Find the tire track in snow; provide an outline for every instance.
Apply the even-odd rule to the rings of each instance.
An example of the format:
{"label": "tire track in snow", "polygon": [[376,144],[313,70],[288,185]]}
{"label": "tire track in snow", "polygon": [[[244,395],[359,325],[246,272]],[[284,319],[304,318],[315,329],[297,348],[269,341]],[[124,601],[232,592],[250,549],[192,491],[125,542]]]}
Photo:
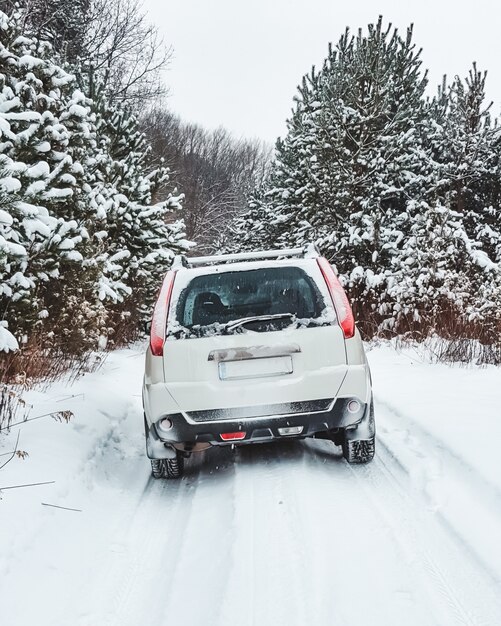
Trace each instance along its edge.
{"label": "tire track in snow", "polygon": [[[417,439],[432,444],[435,449],[439,449],[442,458],[446,458],[449,466],[452,466],[455,472],[461,475],[461,480],[467,482],[485,497],[497,504],[501,514],[501,488],[491,482],[484,476],[478,473],[476,469],[465,460],[457,455],[448,445],[447,442],[437,438],[423,426],[415,422],[412,418],[398,410],[388,402],[380,400],[376,395],[377,408],[384,408],[383,414],[382,425],[387,425],[388,421],[393,422],[387,432],[383,431],[383,434],[389,434],[393,431],[397,430],[395,427],[395,421],[399,421],[404,423],[404,427],[408,430],[412,430],[413,436]],[[416,453],[416,446],[411,450]],[[427,446],[421,445],[422,450]]]}
{"label": "tire track in snow", "polygon": [[[334,623],[338,626],[350,626],[350,609],[344,605],[342,592],[326,571],[323,575],[318,574],[323,564],[332,565],[335,558],[333,553],[329,554],[329,549],[336,540],[331,537],[332,530],[322,532],[323,518],[329,518],[328,507],[322,502],[320,507],[317,498],[312,499],[313,489],[296,489],[304,477],[304,473],[311,474],[312,484],[319,485],[319,475],[330,483],[329,487],[336,490],[336,497],[342,500],[346,489],[343,477],[337,474],[340,468],[339,457],[336,453],[336,447],[329,442],[322,441],[303,441],[304,454],[301,464],[295,464],[292,468],[292,475],[286,484],[288,492],[296,499],[298,515],[294,524],[299,547],[302,552],[303,560],[307,573],[304,577],[309,585],[304,592],[310,604],[306,607],[310,623],[319,624],[329,624]],[[316,520],[311,521],[305,518],[304,511],[316,510]],[[331,489],[322,495],[328,500],[331,496]],[[324,535],[324,541],[318,542],[319,535]],[[325,467],[327,463],[332,463],[332,467]]]}
{"label": "tire track in snow", "polygon": [[[436,608],[431,609],[430,604],[434,601],[433,595],[428,588],[426,580],[430,574],[438,585],[440,594],[446,599],[447,609],[451,608],[459,623],[473,626],[476,622],[468,616],[453,590],[447,584],[445,578],[428,553],[424,552],[419,539],[415,537],[414,526],[416,519],[413,513],[401,508],[395,517],[395,512],[381,507],[373,493],[374,486],[380,491],[381,479],[373,472],[362,472],[366,474],[361,478],[354,468],[350,468],[360,483],[363,490],[374,505],[377,511],[394,531],[394,540],[402,554],[406,555],[406,560],[416,585],[421,591],[424,602],[431,610],[434,624],[441,625],[450,623],[449,618],[450,611],[448,610],[440,617],[436,615],[442,611]],[[388,481],[402,503],[405,503],[405,496],[396,482]],[[377,464],[378,469],[384,473],[386,469],[384,462],[379,458]],[[420,571],[423,566],[427,574],[424,578]],[[388,482],[383,489],[388,493]],[[367,487],[368,480],[372,488]],[[417,554],[420,558],[416,559]]]}
{"label": "tire track in snow", "polygon": [[[157,597],[155,584],[162,570],[161,561],[167,549],[164,531],[174,528],[178,538],[182,537],[183,522],[189,515],[189,486],[182,483],[158,483],[150,477],[144,459],[140,457],[137,469],[144,478],[137,481],[138,499],[130,498],[117,518],[117,523],[111,532],[109,548],[101,554],[96,569],[97,576],[82,591],[82,597],[96,609],[90,611],[83,609],[78,622],[79,626],[115,626],[138,625],[144,618],[144,611],[147,606],[151,612],[155,604]],[[61,626],[73,623],[64,619]],[[75,603],[81,606],[82,600]]]}
{"label": "tire track in snow", "polygon": [[197,626],[201,624],[216,624],[221,605],[226,592],[232,556],[231,549],[233,542],[235,509],[234,478],[234,461],[232,451],[227,448],[211,450],[208,454],[203,453],[193,461],[197,466],[193,469],[192,478],[197,487],[190,505],[190,515],[186,518],[182,537],[173,559],[173,566],[168,577],[164,577],[161,584],[166,593],[156,621],[151,621],[157,626],[171,625],[173,615],[182,616],[183,624]]}
{"label": "tire track in snow", "polygon": [[[304,455],[304,451],[301,446],[272,445],[248,450],[251,461],[245,469],[246,478],[252,480],[256,491],[254,516],[256,529],[254,542],[255,550],[260,557],[261,565],[254,568],[253,575],[257,599],[266,593],[269,598],[273,589],[272,606],[282,620],[271,623],[303,624],[307,622],[308,613],[305,604],[305,570],[307,566],[297,532],[301,517],[295,492],[290,490],[290,472],[297,464],[301,465]],[[263,624],[270,614],[263,609],[256,616],[256,624]],[[260,493],[261,484],[269,486],[269,490]],[[265,576],[265,581],[260,580],[264,572],[272,574]],[[294,614],[291,614],[290,606],[294,606]],[[263,530],[268,541],[263,541]],[[272,565],[266,568],[262,563]]]}
{"label": "tire track in snow", "polygon": [[[278,444],[259,444],[251,447],[243,447],[237,452],[235,481],[237,494],[241,494],[235,516],[236,532],[232,573],[219,624],[233,624],[235,614],[242,611],[242,590],[244,589],[246,610],[239,618],[239,624],[264,626],[270,624],[306,624],[310,616],[307,610],[304,591],[306,562],[297,533],[297,522],[300,518],[294,493],[289,492],[287,473],[303,454],[302,447],[289,447]],[[294,612],[289,610],[294,605]]]}
{"label": "tire track in snow", "polygon": [[59,626],[136,626],[146,619],[151,626],[168,626],[178,619],[186,625],[231,626],[326,625],[357,626],[362,623],[415,626],[490,625],[501,623],[490,580],[485,592],[485,576],[463,555],[431,513],[423,513],[422,498],[412,496],[412,487],[397,454],[394,459],[380,438],[376,460],[369,466],[348,466],[335,446],[327,441],[286,442],[242,448],[233,457],[227,449],[213,449],[188,461],[186,477],[179,482],[146,480],[147,464],[141,455],[129,470],[134,478],[119,510],[111,512],[109,535],[113,542],[96,563],[97,576],[81,592],[95,608],[85,611],[77,600],[78,620],[68,611]]}
{"label": "tire track in snow", "polygon": [[[204,471],[204,454],[201,459],[195,459],[195,464],[187,463],[187,475],[180,481],[159,481],[149,477],[151,488],[147,498],[147,507],[143,506],[136,525],[141,533],[147,531],[147,549],[142,548],[135,550],[138,567],[133,581],[138,583],[131,596],[126,598],[115,615],[113,626],[136,626],[143,621],[146,614],[154,625],[170,624],[168,607],[184,593],[193,587],[193,572],[191,578],[184,576],[182,570],[187,559],[187,552],[191,552],[190,526],[196,517],[195,509],[199,498],[199,489]],[[184,603],[178,615],[186,614],[184,621],[185,625],[191,623],[189,619],[190,602]]]}
{"label": "tire track in snow", "polygon": [[[490,626],[501,622],[501,606],[499,600],[499,591],[476,563],[464,557],[464,547],[458,544],[446,533],[433,512],[426,509],[426,504],[419,498],[412,498],[413,490],[406,482],[407,474],[402,473],[400,462],[387,449],[383,441],[379,438],[379,452],[374,464],[360,468],[349,467],[376,508],[394,530],[395,541],[402,547],[402,552],[413,556],[410,566],[418,584],[433,608],[437,626],[464,624],[470,626]],[[382,507],[377,492],[397,494],[400,505],[396,502],[391,508]]]}
{"label": "tire track in snow", "polygon": [[324,542],[319,542],[317,537],[310,532],[309,552],[311,556],[310,575],[315,581],[312,610],[316,611],[316,623],[325,625],[333,623],[354,626],[365,623],[390,625],[423,626],[434,623],[425,607],[421,606],[413,588],[413,581],[409,579],[409,572],[390,536],[388,523],[378,515],[370,500],[364,497],[357,480],[353,475],[353,468],[346,463],[337,447],[327,441],[309,441],[304,444],[308,452],[307,460],[310,467],[310,480],[314,479],[315,489],[303,490],[304,510],[313,512],[304,520],[305,527],[311,529],[317,527],[320,534],[323,530]]}
{"label": "tire track in snow", "polygon": [[501,543],[494,541],[485,542],[485,537],[495,538],[499,533],[499,520],[501,516],[501,491],[477,472],[473,467],[464,462],[440,440],[435,439],[431,433],[417,424],[409,417],[399,413],[385,402],[380,402],[382,409],[380,421],[379,440],[384,446],[387,452],[402,468],[407,481],[412,483],[415,490],[420,492],[428,507],[434,509],[438,517],[449,532],[476,563],[499,585],[501,576]]}
{"label": "tire track in snow", "polygon": [[[139,513],[135,518],[129,536],[127,550],[129,557],[128,578],[117,585],[116,581],[112,583],[118,600],[115,604],[110,626],[135,626],[143,621],[146,610],[153,623],[160,623],[157,616],[161,614],[165,591],[164,578],[169,575],[176,562],[176,556],[183,542],[186,523],[190,516],[190,504],[197,485],[173,484],[158,484],[153,478],[149,478],[150,491],[147,498],[141,506]],[[176,542],[171,541],[171,537],[176,537]]]}
{"label": "tire track in snow", "polygon": [[[387,525],[373,522],[374,510],[355,488],[352,473],[332,443],[316,441],[306,443],[292,442],[260,447],[261,453],[246,451],[253,463],[237,471],[238,491],[250,492],[249,486],[262,489],[265,497],[258,498],[252,512],[243,506],[237,518],[240,539],[237,546],[244,558],[252,537],[256,534],[261,543],[251,547],[253,559],[238,563],[231,576],[235,580],[220,623],[226,626],[241,608],[241,603],[230,599],[238,595],[238,589],[245,589],[247,612],[240,619],[242,624],[302,624],[356,626],[362,623],[406,624],[419,626],[436,623],[413,600],[411,592],[404,590],[402,599],[395,599],[402,579],[406,577],[405,568],[390,561],[391,568],[382,565],[389,582],[383,581],[370,556],[385,558],[391,540],[387,537]],[[287,515],[283,521],[277,513],[278,496]],[[277,553],[286,555],[279,572]],[[400,612],[400,622],[395,619],[395,603]],[[373,542],[382,543],[378,551],[373,549]],[[409,619],[409,608],[417,616]]]}

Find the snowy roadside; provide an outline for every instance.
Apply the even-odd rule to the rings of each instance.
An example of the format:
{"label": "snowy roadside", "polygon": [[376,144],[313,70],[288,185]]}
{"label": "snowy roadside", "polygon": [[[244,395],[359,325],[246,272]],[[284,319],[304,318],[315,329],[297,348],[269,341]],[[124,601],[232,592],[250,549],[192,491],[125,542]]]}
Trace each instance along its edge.
{"label": "snowy roadside", "polygon": [[501,579],[501,475],[499,459],[499,447],[501,440],[501,368],[492,366],[484,367],[437,364],[430,365],[419,351],[407,348],[398,352],[389,347],[379,347],[369,351],[368,358],[372,368],[378,412],[379,442],[405,470],[414,488],[422,492],[429,509],[436,512],[465,545],[465,549],[471,549],[495,578]]}
{"label": "snowy roadside", "polygon": [[369,351],[368,356],[372,370],[379,408],[407,419],[420,433],[431,435],[434,441],[449,453],[460,459],[465,467],[481,475],[486,482],[501,490],[501,473],[499,469],[499,444],[501,436],[501,368],[492,366],[482,367],[457,365],[429,364],[423,354],[411,348],[397,351],[388,346],[381,346]]}
{"label": "snowy roadside", "polygon": [[[19,448],[28,452],[30,456],[24,460],[16,458],[0,472],[0,487],[36,482],[55,481],[52,485],[3,491],[0,503],[0,602],[10,607],[10,620],[4,624],[27,624],[18,616],[20,598],[5,597],[5,585],[12,590],[30,584],[30,604],[44,606],[47,601],[47,589],[54,588],[54,593],[71,578],[71,585],[80,585],[91,572],[75,565],[83,562],[90,568],[94,556],[109,538],[106,529],[109,517],[108,511],[119,512],[127,482],[133,480],[134,464],[129,463],[143,452],[141,408],[141,371],[143,364],[143,350],[130,349],[111,352],[101,369],[80,379],[69,387],[63,382],[51,385],[45,392],[33,391],[24,395],[24,399],[33,406],[29,417],[70,409],[74,415],[69,424],[59,422],[48,417],[21,425]],[[11,450],[15,444],[18,428],[14,426],[9,436],[0,439],[0,454]],[[41,503],[75,509],[68,511],[46,506]]]}
{"label": "snowy roadside", "polygon": [[[367,353],[373,372],[378,424],[378,445],[376,461],[365,467],[348,467],[335,447],[327,441],[296,442],[254,447],[235,453],[215,449],[190,460],[183,481],[163,483],[149,479],[148,461],[144,458],[141,405],[142,349],[138,347],[111,353],[102,368],[67,387],[60,383],[26,395],[35,415],[69,409],[75,414],[69,425],[46,418],[22,426],[20,447],[30,453],[28,460],[14,459],[0,474],[0,486],[55,480],[54,485],[4,491],[0,503],[0,605],[5,626],[74,626],[137,625],[147,610],[151,626],[159,626],[183,619],[183,624],[233,625],[242,589],[249,591],[249,603],[239,624],[334,624],[358,625],[501,624],[501,481],[496,452],[501,436],[500,369],[451,367],[423,363],[416,353],[378,346]],[[16,428],[0,441],[0,454],[11,449],[16,437]],[[66,510],[45,506],[41,503],[76,509]]]}

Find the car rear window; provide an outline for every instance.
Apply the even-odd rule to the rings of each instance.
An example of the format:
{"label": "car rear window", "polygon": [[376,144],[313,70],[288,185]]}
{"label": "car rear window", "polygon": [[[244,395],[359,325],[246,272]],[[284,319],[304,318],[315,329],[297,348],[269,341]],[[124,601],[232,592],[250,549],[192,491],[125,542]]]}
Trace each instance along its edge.
{"label": "car rear window", "polygon": [[[181,337],[184,330],[195,336],[203,336],[217,332],[243,332],[247,330],[261,331],[280,330],[293,324],[299,327],[318,326],[325,308],[324,300],[313,278],[299,267],[282,267],[241,271],[213,273],[194,277],[180,295],[176,309],[177,324],[181,327]],[[275,319],[248,321],[241,325],[231,326],[233,322],[247,318],[276,316]]]}

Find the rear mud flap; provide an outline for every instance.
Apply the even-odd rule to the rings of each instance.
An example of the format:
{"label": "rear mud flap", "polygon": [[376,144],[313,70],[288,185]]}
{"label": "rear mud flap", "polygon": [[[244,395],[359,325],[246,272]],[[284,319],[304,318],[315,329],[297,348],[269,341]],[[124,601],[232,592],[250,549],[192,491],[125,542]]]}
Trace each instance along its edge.
{"label": "rear mud flap", "polygon": [[157,434],[154,426],[148,427],[146,420],[145,421],[146,453],[149,459],[175,459],[177,455],[176,449],[172,445],[162,442]]}
{"label": "rear mud flap", "polygon": [[368,440],[375,436],[376,429],[375,427],[374,404],[373,397],[367,406],[364,416],[358,424],[356,428],[351,429],[347,428],[345,431],[346,440]]}

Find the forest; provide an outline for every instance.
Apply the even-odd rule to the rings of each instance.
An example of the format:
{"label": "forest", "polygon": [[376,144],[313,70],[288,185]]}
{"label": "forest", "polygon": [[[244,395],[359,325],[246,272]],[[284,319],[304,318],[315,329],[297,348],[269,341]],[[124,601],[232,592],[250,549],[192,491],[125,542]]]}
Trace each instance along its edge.
{"label": "forest", "polygon": [[[455,2],[425,3],[254,0],[0,0],[0,618],[2,626],[269,626],[501,626],[501,474],[499,470],[501,331],[501,126],[486,70],[497,71],[496,8]],[[278,118],[285,126],[273,146],[250,129],[274,128]],[[430,81],[424,58],[438,78],[445,62],[458,73]]]}
{"label": "forest", "polygon": [[440,357],[450,361],[476,358],[485,363],[501,363],[501,130],[485,97],[486,72],[473,65],[465,77],[445,78],[432,97],[411,26],[403,35],[381,19],[354,34],[346,30],[336,44],[329,45],[324,63],[302,77],[284,135],[273,149],[262,140],[238,138],[223,128],[214,130],[186,121],[171,109],[162,73],[173,55],[136,0],[3,0],[0,15],[0,371],[4,404],[11,393],[7,383],[55,378],[64,370],[89,366],[96,353],[126,345],[140,336],[162,277],[177,253],[198,254],[299,246],[313,242],[334,265],[351,299],[364,339],[395,337],[403,341],[443,340]]}
{"label": "forest", "polygon": [[55,378],[69,368],[85,366],[92,352],[112,349],[134,340],[151,313],[152,300],[175,253],[209,249],[228,221],[245,210],[247,194],[262,180],[267,170],[271,149],[264,142],[234,138],[226,129],[208,130],[196,124],[185,123],[168,109],[167,93],[159,73],[169,64],[171,52],[148,21],[137,0],[78,0],[30,0],[2,3],[0,27],[0,381]]}

